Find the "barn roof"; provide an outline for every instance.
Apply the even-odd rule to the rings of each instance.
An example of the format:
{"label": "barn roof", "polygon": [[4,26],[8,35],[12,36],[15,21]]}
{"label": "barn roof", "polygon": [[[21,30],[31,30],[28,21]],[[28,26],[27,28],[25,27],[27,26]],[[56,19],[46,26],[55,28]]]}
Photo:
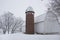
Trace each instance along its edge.
{"label": "barn roof", "polygon": [[39,22],[44,21],[47,13],[40,15],[34,18],[34,23],[38,23]]}

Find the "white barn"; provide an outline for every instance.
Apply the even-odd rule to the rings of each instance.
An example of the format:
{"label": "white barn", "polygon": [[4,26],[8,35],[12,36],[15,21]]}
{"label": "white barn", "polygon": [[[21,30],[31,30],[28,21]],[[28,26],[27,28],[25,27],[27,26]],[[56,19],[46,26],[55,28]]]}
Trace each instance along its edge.
{"label": "white barn", "polygon": [[58,18],[56,14],[49,10],[47,13],[41,15],[36,17],[34,21],[35,33],[39,33],[48,34],[60,33],[60,29],[59,22]]}

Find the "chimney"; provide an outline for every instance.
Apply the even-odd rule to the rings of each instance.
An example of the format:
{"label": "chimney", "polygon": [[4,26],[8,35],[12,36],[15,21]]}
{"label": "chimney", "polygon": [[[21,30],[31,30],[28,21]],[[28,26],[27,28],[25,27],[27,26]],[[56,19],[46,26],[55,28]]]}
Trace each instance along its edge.
{"label": "chimney", "polygon": [[26,34],[34,34],[34,12],[32,7],[29,7],[27,8],[25,14],[26,12]]}

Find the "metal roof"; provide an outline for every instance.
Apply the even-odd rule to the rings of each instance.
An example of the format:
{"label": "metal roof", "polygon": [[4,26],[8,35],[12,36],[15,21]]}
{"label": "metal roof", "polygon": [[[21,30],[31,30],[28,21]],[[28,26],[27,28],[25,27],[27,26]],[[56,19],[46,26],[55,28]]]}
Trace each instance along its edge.
{"label": "metal roof", "polygon": [[30,6],[26,9],[26,13],[28,11],[33,11],[34,12],[32,7]]}
{"label": "metal roof", "polygon": [[37,23],[45,20],[46,14],[47,13],[40,15],[34,18],[34,23]]}

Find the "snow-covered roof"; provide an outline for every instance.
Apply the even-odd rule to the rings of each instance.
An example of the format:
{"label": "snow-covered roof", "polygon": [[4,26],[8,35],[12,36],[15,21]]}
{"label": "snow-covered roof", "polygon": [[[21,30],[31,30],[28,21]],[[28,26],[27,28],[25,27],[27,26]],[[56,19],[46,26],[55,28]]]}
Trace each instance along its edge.
{"label": "snow-covered roof", "polygon": [[33,11],[34,12],[32,7],[30,5],[26,10],[26,12],[31,11]]}
{"label": "snow-covered roof", "polygon": [[[45,16],[49,16],[54,18],[54,14],[55,15],[52,11],[48,11],[48,12],[43,14],[36,17],[35,16],[34,23],[37,23],[43,21],[48,17]],[[57,15],[56,14],[59,24],[60,22],[60,17]]]}
{"label": "snow-covered roof", "polygon": [[37,23],[45,20],[46,14],[47,13],[40,15],[34,18],[34,23]]}

